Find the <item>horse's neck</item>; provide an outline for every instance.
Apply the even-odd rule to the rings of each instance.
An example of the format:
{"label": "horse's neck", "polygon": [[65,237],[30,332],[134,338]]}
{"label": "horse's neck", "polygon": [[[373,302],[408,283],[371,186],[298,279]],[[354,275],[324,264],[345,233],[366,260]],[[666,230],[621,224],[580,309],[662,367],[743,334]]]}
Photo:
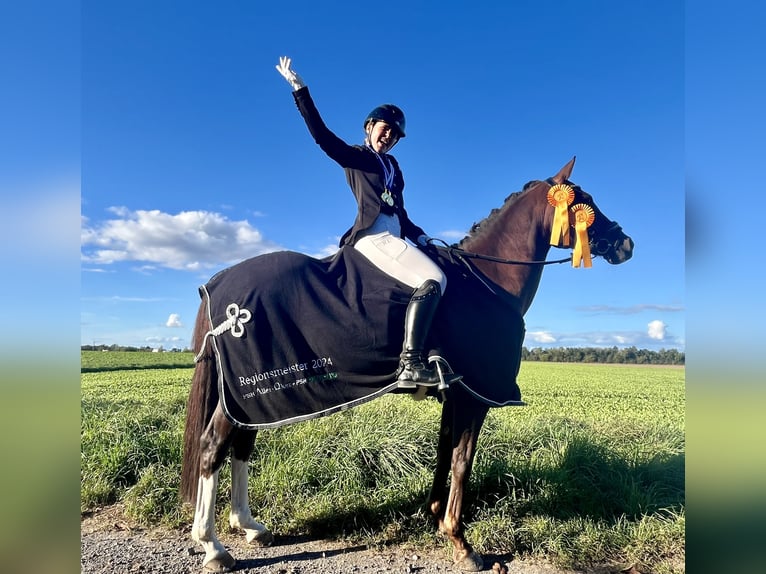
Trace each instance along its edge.
{"label": "horse's neck", "polygon": [[[549,250],[550,223],[546,223],[547,203],[545,193],[547,186],[541,187],[543,182],[539,182],[516,198],[513,202],[506,204],[493,218],[491,228],[465,240],[462,247],[467,251],[517,261],[543,261]],[[543,265],[525,265],[497,263],[475,259],[475,266],[496,283],[518,299],[520,311],[523,316],[529,308],[538,288],[543,269]]]}

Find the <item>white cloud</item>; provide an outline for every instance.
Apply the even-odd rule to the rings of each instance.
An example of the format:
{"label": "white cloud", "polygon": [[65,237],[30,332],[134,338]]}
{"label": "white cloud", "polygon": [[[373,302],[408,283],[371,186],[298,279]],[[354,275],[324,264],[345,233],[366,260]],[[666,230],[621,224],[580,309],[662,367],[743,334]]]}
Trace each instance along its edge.
{"label": "white cloud", "polygon": [[640,348],[655,349],[664,348],[684,348],[684,340],[673,336],[666,331],[666,326],[660,321],[654,321],[651,325],[656,323],[655,328],[661,331],[661,337],[642,331],[601,331],[579,332],[533,331],[527,331],[524,343],[527,347],[539,346],[562,347],[623,347],[634,346]]}
{"label": "white cloud", "polygon": [[435,236],[449,243],[451,241],[458,241],[463,239],[467,235],[467,231],[453,230],[445,230],[440,232]]}
{"label": "white cloud", "polygon": [[647,332],[648,336],[652,339],[659,340],[664,340],[666,336],[666,324],[659,320],[654,320],[649,323]]}
{"label": "white cloud", "polygon": [[173,328],[182,327],[183,325],[180,319],[180,315],[175,313],[171,313],[166,322],[166,326]]}
{"label": "white cloud", "polygon": [[320,249],[320,250],[310,255],[315,258],[320,259],[333,255],[339,250],[338,244],[330,244]]}
{"label": "white cloud", "polygon": [[537,331],[535,332],[527,332],[525,336],[525,340],[529,339],[534,342],[539,343],[553,343],[557,340],[551,333],[543,331]]}
{"label": "white cloud", "polygon": [[116,217],[91,226],[90,221],[84,220],[81,236],[82,258],[87,263],[105,265],[126,261],[135,261],[172,269],[195,271],[233,264],[246,258],[281,249],[279,245],[263,238],[262,234],[247,221],[233,221],[218,213],[202,211],[184,211],[177,214],[171,214],[155,210],[142,210],[132,211],[124,207],[114,207],[109,209]]}

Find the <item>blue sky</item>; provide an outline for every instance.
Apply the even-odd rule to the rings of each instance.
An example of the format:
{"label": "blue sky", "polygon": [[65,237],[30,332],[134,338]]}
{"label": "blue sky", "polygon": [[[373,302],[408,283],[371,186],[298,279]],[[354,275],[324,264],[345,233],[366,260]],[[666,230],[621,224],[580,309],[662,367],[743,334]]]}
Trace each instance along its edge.
{"label": "blue sky", "polygon": [[[196,288],[218,270],[247,257],[275,249],[289,249],[319,256],[330,253],[355,216],[355,204],[341,169],[314,144],[292,100],[290,87],[274,69],[280,55],[288,55],[310,88],[327,125],[348,142],[361,142],[363,116],[379,103],[394,102],[405,110],[409,135],[393,150],[404,172],[408,213],[433,236],[453,242],[527,181],[552,176],[573,156],[578,156],[572,179],[593,195],[603,212],[620,223],[636,244],[633,260],[616,267],[596,258],[591,270],[559,265],[546,268],[537,297],[526,317],[526,347],[593,346],[685,349],[684,246],[684,14],[683,2],[499,2],[446,4],[442,2],[298,2],[286,9],[262,2],[84,2],[82,11],[81,156],[81,343],[186,348],[199,301]],[[567,255],[553,250],[550,259]]]}
{"label": "blue sky", "polygon": [[[25,428],[26,442],[5,441],[0,448],[7,459],[23,459],[13,495],[23,498],[24,515],[8,533],[21,549],[32,537],[28,517],[55,515],[74,519],[70,528],[56,528],[52,548],[76,548],[79,532],[80,342],[173,345],[187,340],[198,301],[196,289],[229,254],[243,256],[233,240],[213,258],[169,248],[162,259],[139,243],[118,262],[92,261],[97,245],[82,243],[81,230],[109,243],[106,221],[119,228],[122,213],[157,210],[161,214],[202,211],[223,217],[225,231],[241,220],[278,246],[318,253],[349,225],[354,208],[341,173],[311,142],[290,99],[289,89],[273,68],[280,54],[292,55],[331,127],[348,140],[359,136],[360,117],[380,101],[397,101],[409,115],[410,135],[395,151],[406,172],[409,211],[434,235],[468,226],[529,179],[551,175],[573,155],[579,156],[573,177],[637,240],[634,259],[612,268],[597,259],[592,270],[548,269],[527,320],[528,330],[558,338],[551,345],[580,344],[598,334],[632,335],[638,347],[685,345],[687,357],[689,483],[687,496],[698,510],[687,532],[688,560],[711,565],[723,556],[730,571],[762,563],[762,547],[747,548],[755,524],[764,524],[764,495],[759,486],[766,464],[758,441],[764,434],[763,292],[766,287],[760,256],[764,113],[763,3],[756,0],[666,2],[569,1],[512,3],[510,8],[420,9],[389,3],[391,18],[358,2],[331,14],[293,2],[287,14],[260,2],[218,3],[206,12],[188,0],[172,14],[135,1],[116,14],[117,1],[32,0],[0,3],[0,53],[11,57],[0,58],[0,254],[3,333],[0,348],[3,421]],[[157,237],[178,248],[180,223],[171,217],[156,226]],[[185,272],[167,265],[200,260],[212,269]],[[665,324],[665,339],[647,337],[652,320]],[[692,223],[684,261],[684,206]],[[165,326],[174,313],[182,326]],[[38,480],[56,476],[46,490]]]}

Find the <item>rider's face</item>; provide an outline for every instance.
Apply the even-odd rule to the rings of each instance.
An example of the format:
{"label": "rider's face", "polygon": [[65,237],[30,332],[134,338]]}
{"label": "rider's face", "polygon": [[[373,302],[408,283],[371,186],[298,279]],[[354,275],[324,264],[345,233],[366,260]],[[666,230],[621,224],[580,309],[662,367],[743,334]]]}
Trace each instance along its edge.
{"label": "rider's face", "polygon": [[390,150],[396,144],[399,139],[394,129],[390,125],[383,121],[377,121],[368,125],[367,132],[370,146],[378,153],[384,153]]}

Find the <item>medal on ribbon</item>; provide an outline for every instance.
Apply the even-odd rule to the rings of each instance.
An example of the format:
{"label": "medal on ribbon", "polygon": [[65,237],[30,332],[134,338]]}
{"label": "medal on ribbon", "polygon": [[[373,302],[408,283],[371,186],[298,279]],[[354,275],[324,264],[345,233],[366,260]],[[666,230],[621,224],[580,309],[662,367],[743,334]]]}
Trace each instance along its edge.
{"label": "medal on ribbon", "polygon": [[572,263],[573,267],[579,267],[582,260],[584,267],[588,268],[592,267],[592,262],[587,231],[587,229],[593,222],[595,218],[594,210],[589,206],[585,204],[577,204],[571,208],[574,220],[574,226],[576,234],[576,241],[572,257]]}
{"label": "medal on ribbon", "polygon": [[555,207],[554,218],[551,231],[550,244],[556,246],[560,244],[564,246],[569,246],[569,233],[568,224],[569,222],[567,210],[568,206],[574,201],[574,191],[569,185],[563,184],[555,184],[548,190],[547,197],[549,204]]}
{"label": "medal on ribbon", "polygon": [[390,206],[394,206],[394,200],[392,195],[388,188],[387,187],[381,195],[381,199]]}
{"label": "medal on ribbon", "polygon": [[394,198],[389,189],[393,184],[395,170],[390,159],[386,157],[386,164],[379,154],[369,147],[370,151],[376,156],[381,165],[383,171],[384,187],[384,191],[380,196],[381,200],[385,202],[388,206],[394,207]]}

